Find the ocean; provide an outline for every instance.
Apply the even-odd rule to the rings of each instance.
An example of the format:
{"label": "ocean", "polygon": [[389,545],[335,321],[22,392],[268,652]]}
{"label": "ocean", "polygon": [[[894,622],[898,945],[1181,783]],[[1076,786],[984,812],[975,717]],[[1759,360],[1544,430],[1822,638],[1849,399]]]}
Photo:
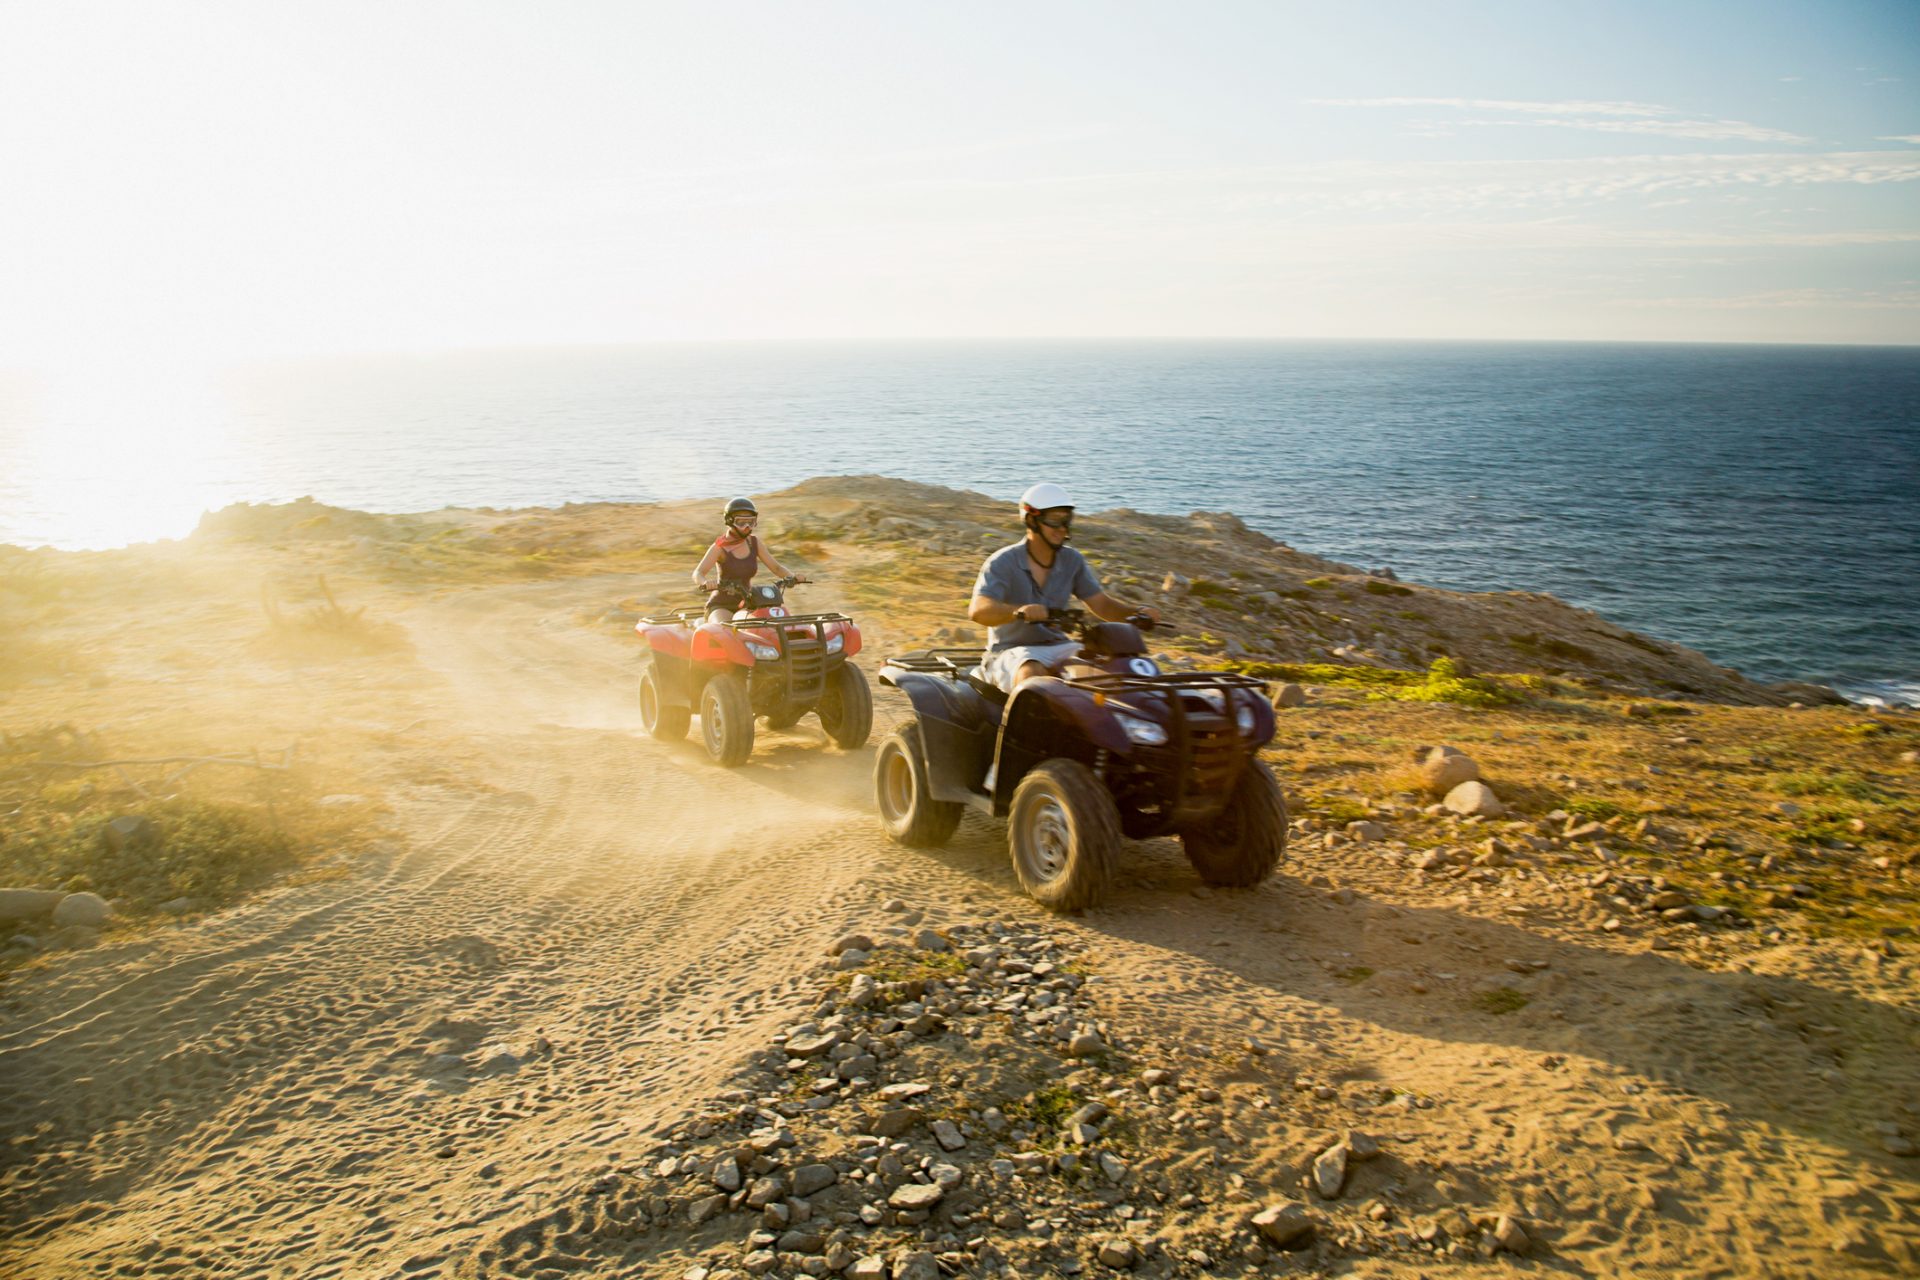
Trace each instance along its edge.
{"label": "ocean", "polygon": [[259,363],[204,375],[158,368],[138,377],[0,382],[0,542],[82,548],[185,535],[206,508],[300,497],[379,512],[766,492],[818,474],[879,473],[1012,497],[1039,478],[1067,484],[1085,509],[1124,505],[1150,511],[1228,510],[1299,549],[1452,589],[1547,591],[1636,629],[1689,645],[1756,678],[1829,682],[1854,696],[1920,702],[1920,348],[1224,341],[669,345],[511,350]]}

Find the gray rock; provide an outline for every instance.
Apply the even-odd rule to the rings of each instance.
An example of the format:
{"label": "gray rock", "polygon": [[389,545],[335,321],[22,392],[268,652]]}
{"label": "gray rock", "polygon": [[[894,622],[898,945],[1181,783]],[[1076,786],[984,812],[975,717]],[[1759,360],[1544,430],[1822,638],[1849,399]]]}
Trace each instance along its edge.
{"label": "gray rock", "polygon": [[826,1246],[826,1237],[817,1231],[795,1229],[785,1232],[779,1237],[775,1247],[780,1253],[794,1253],[811,1255],[824,1253]]}
{"label": "gray rock", "polygon": [[1513,1216],[1503,1214],[1498,1217],[1493,1229],[1493,1239],[1501,1250],[1516,1254],[1525,1254],[1531,1246],[1531,1241],[1524,1229],[1522,1222]]}
{"label": "gray rock", "polygon": [[888,1280],[886,1262],[880,1255],[867,1255],[856,1260],[841,1273],[847,1280]]}
{"label": "gray rock", "polygon": [[903,1107],[883,1112],[874,1122],[871,1130],[874,1135],[884,1138],[897,1138],[909,1132],[922,1121],[923,1113],[919,1108]]}
{"label": "gray rock", "polygon": [[692,1225],[699,1226],[720,1213],[726,1208],[728,1197],[724,1194],[714,1194],[694,1201],[688,1208],[688,1220]]}
{"label": "gray rock", "polygon": [[791,1057],[807,1058],[816,1056],[829,1050],[840,1042],[839,1034],[832,1032],[825,1032],[820,1034],[791,1037],[785,1045],[785,1051]]}
{"label": "gray rock", "polygon": [[760,1178],[754,1181],[747,1194],[746,1205],[756,1209],[763,1209],[769,1204],[784,1198],[787,1192],[786,1178],[776,1174]]}
{"label": "gray rock", "polygon": [[1306,705],[1307,699],[1305,691],[1299,684],[1290,682],[1277,685],[1272,694],[1271,701],[1274,708],[1285,709]]}
{"label": "gray rock", "polygon": [[840,1181],[838,1173],[832,1165],[823,1163],[812,1163],[795,1168],[792,1177],[792,1195],[799,1197],[810,1196]]}
{"label": "gray rock", "polygon": [[1339,1197],[1346,1178],[1349,1152],[1345,1144],[1341,1143],[1330,1148],[1314,1160],[1312,1173],[1316,1191],[1325,1199],[1334,1199]]}
{"label": "gray rock", "polygon": [[838,956],[849,950],[858,950],[864,952],[871,952],[875,945],[871,937],[860,933],[851,933],[841,937],[831,945],[830,954]]}
{"label": "gray rock", "polygon": [[1116,1269],[1132,1269],[1139,1260],[1138,1251],[1131,1241],[1123,1237],[1115,1237],[1102,1242],[1097,1251],[1098,1260],[1104,1265]]}
{"label": "gray rock", "polygon": [[57,905],[68,895],[59,890],[41,890],[21,888],[0,889],[0,921],[13,921],[30,920],[50,916]]}
{"label": "gray rock", "polygon": [[946,1188],[934,1183],[907,1183],[895,1189],[889,1197],[888,1203],[891,1208],[904,1211],[929,1210],[939,1203],[946,1193]]}
{"label": "gray rock", "polygon": [[850,985],[848,993],[848,1002],[856,1007],[865,1008],[875,1003],[878,997],[878,983],[868,974],[861,973],[855,975]]}
{"label": "gray rock", "polygon": [[1315,1218],[1306,1206],[1296,1201],[1281,1201],[1268,1206],[1252,1216],[1250,1223],[1265,1241],[1283,1249],[1298,1249],[1309,1243],[1316,1226]]}
{"label": "gray rock", "polygon": [[942,954],[950,949],[949,943],[941,934],[930,928],[922,928],[914,935],[914,945],[918,949]]}
{"label": "gray rock", "polygon": [[778,1264],[778,1255],[770,1249],[759,1249],[745,1255],[741,1262],[742,1268],[750,1275],[759,1276],[769,1274]]}
{"label": "gray rock", "polygon": [[742,1174],[736,1159],[731,1156],[725,1156],[715,1163],[709,1173],[713,1184],[721,1190],[730,1193],[739,1190],[743,1184]]}
{"label": "gray rock", "polygon": [[1477,762],[1452,747],[1435,746],[1416,753],[1417,766],[1421,775],[1423,785],[1432,795],[1445,796],[1461,784],[1479,780],[1480,774]]}
{"label": "gray rock", "polygon": [[934,1122],[930,1127],[933,1135],[940,1146],[946,1151],[956,1151],[965,1147],[966,1141],[957,1127],[950,1121],[943,1119]]}
{"label": "gray rock", "polygon": [[1442,803],[1450,811],[1466,816],[1480,816],[1495,817],[1505,813],[1505,807],[1491,789],[1480,781],[1469,781],[1460,784],[1448,791]]}
{"label": "gray rock", "polygon": [[1361,843],[1386,839],[1387,829],[1379,823],[1367,820],[1356,820],[1346,824],[1345,832]]}
{"label": "gray rock", "polygon": [[915,1251],[896,1256],[893,1268],[893,1280],[942,1280],[942,1275],[935,1255],[925,1251]]}
{"label": "gray rock", "polygon": [[1446,867],[1448,860],[1446,854],[1443,850],[1436,848],[1425,851],[1415,862],[1416,869],[1423,871],[1432,871]]}
{"label": "gray rock", "polygon": [[1068,1055],[1075,1057],[1084,1057],[1107,1052],[1107,1046],[1104,1040],[1096,1033],[1088,1031],[1074,1035],[1067,1046]]}

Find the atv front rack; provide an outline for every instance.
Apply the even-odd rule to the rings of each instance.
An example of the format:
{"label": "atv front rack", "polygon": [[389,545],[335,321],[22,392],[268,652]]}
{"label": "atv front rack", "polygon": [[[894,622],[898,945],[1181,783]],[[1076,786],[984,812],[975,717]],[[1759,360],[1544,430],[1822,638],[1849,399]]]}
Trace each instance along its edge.
{"label": "atv front rack", "polygon": [[[836,612],[810,614],[788,614],[775,618],[732,619],[714,624],[737,629],[756,629],[794,624],[813,625],[836,622],[852,623],[850,616]],[[643,616],[638,620],[648,625],[668,625],[679,624],[697,627],[706,624],[704,609],[688,608],[661,615]]]}
{"label": "atv front rack", "polygon": [[[1105,697],[1123,693],[1159,694],[1167,705],[1167,742],[1163,746],[1140,749],[1135,757],[1166,776],[1165,813],[1179,813],[1185,809],[1189,795],[1217,795],[1229,788],[1246,756],[1232,706],[1232,690],[1246,690],[1265,697],[1266,682],[1251,676],[1228,672],[1178,672],[1150,676],[1110,673],[1065,679],[1066,684]],[[1202,697],[1209,690],[1220,693],[1220,707],[1214,707]]]}

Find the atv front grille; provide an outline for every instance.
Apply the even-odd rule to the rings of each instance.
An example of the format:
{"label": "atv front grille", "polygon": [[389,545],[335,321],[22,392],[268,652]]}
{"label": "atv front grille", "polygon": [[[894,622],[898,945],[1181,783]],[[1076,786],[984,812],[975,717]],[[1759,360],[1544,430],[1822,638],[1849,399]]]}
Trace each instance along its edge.
{"label": "atv front grille", "polygon": [[826,658],[823,645],[816,639],[799,639],[796,632],[790,631],[783,636],[783,649],[788,701],[813,703],[823,695],[825,684]]}

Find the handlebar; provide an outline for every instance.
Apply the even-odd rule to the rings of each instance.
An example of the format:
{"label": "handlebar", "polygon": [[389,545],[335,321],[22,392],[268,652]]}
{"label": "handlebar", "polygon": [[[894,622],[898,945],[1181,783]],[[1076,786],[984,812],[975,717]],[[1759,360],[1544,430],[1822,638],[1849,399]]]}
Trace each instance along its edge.
{"label": "handlebar", "polygon": [[[1089,625],[1096,624],[1101,620],[1093,617],[1087,610],[1075,606],[1058,609],[1050,609],[1048,616],[1037,624],[1052,626],[1062,630],[1083,631]],[[1162,625],[1143,612],[1137,612],[1122,620],[1142,631],[1151,631]]]}
{"label": "handlebar", "polygon": [[[784,591],[794,585],[815,583],[816,579],[801,575],[794,575],[786,577],[772,579],[771,583]],[[698,591],[708,594],[719,589],[719,584],[712,586],[701,586]]]}

